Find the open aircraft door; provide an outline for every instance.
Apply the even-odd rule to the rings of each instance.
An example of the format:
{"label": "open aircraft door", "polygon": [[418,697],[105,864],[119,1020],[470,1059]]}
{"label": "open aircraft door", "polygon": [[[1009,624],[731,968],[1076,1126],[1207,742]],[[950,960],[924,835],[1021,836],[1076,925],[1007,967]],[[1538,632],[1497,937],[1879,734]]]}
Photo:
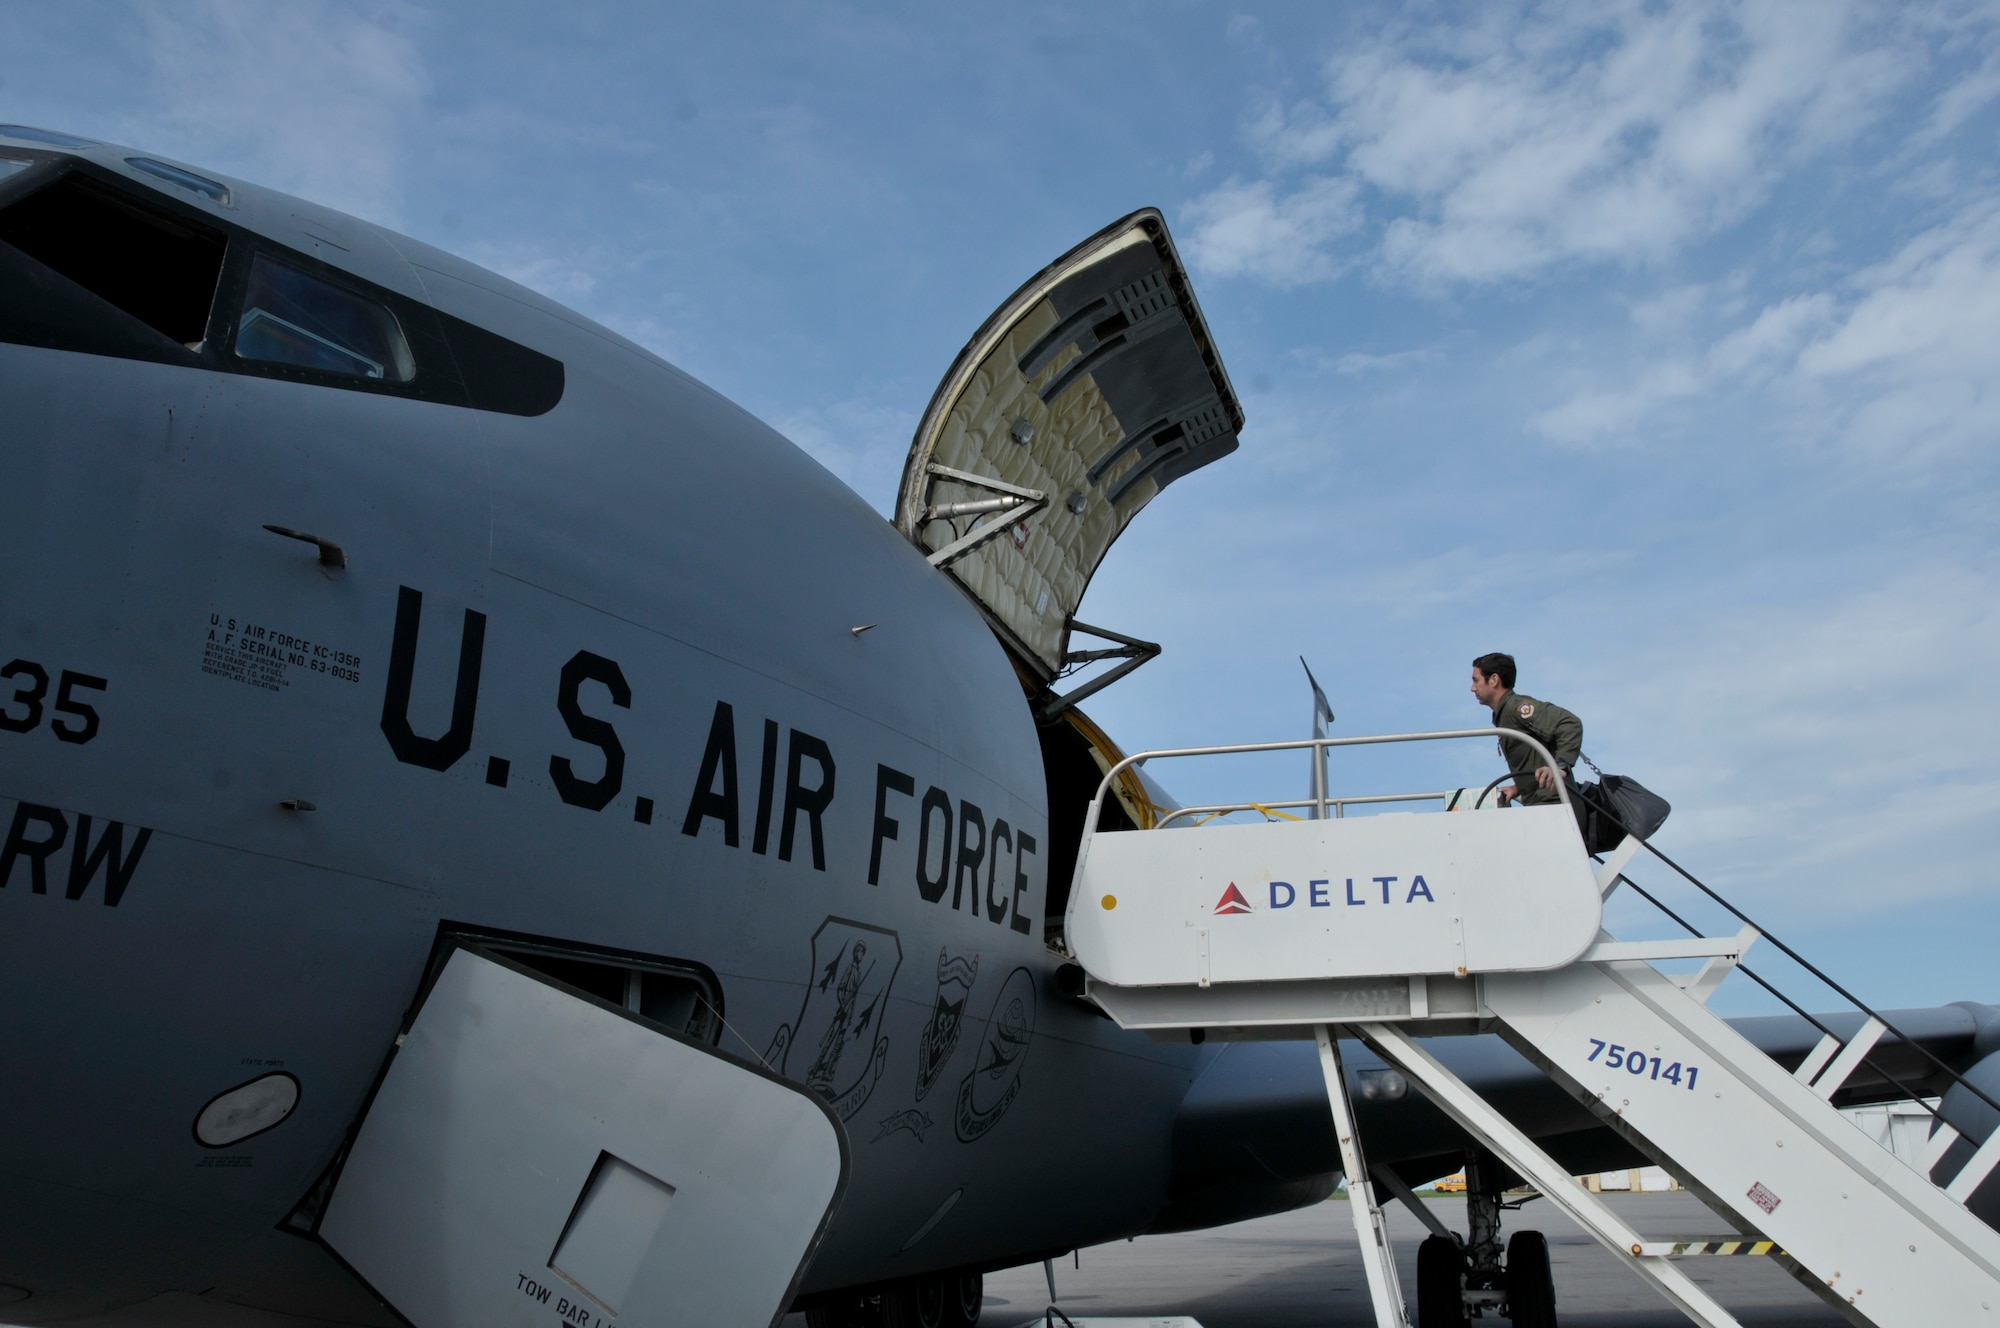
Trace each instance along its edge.
{"label": "open aircraft door", "polygon": [[823,1101],[798,1086],[482,951],[461,947],[450,953],[398,1048],[356,1135],[318,1226],[318,1235],[415,1328],[545,1328],[557,1321],[588,1328],[619,1324],[776,1324],[783,1315],[848,1175],[845,1134]]}
{"label": "open aircraft door", "polygon": [[[1072,617],[1103,555],[1140,509],[1172,481],[1235,450],[1244,417],[1159,211],[1146,208],[1105,228],[1027,282],[990,318],[955,360],[920,422],[902,481],[896,515],[898,528],[968,590],[1033,683],[1046,687],[1069,663]],[[1151,653],[1145,643],[1084,628]]]}

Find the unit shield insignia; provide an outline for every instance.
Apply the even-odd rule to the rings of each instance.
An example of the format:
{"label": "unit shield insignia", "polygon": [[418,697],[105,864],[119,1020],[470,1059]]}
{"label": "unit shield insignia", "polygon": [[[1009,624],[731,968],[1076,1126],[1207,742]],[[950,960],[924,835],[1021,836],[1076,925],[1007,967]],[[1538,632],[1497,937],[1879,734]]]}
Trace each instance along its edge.
{"label": "unit shield insignia", "polygon": [[764,1059],[781,1073],[799,1080],[826,1099],[843,1120],[850,1118],[866,1103],[886,1064],[890,1041],[882,1028],[890,989],[900,965],[900,943],[895,932],[831,916],[813,934],[810,979],[798,1019],[779,1028]]}
{"label": "unit shield insignia", "polygon": [[977,974],[978,954],[954,954],[941,948],[938,963],[938,985],[932,1015],[921,1036],[917,1052],[918,1066],[915,1095],[918,1102],[925,1098],[954,1052],[961,1032],[964,1008]]}
{"label": "unit shield insignia", "polygon": [[1010,975],[997,996],[988,1019],[973,1069],[960,1082],[954,1118],[956,1132],[961,1141],[970,1142],[982,1137],[1001,1119],[1020,1091],[1022,1065],[1034,1033],[1035,995],[1032,973],[1025,967],[1018,967]]}

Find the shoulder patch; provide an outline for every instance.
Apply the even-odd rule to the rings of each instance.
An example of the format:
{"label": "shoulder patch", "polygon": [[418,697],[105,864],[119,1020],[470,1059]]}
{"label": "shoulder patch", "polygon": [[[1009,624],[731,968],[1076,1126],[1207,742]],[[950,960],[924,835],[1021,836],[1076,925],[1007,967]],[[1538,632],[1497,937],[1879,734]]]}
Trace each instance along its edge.
{"label": "shoulder patch", "polygon": [[1532,717],[1535,707],[1533,703],[1524,702],[1518,705],[1517,712],[1520,717],[1524,719]]}

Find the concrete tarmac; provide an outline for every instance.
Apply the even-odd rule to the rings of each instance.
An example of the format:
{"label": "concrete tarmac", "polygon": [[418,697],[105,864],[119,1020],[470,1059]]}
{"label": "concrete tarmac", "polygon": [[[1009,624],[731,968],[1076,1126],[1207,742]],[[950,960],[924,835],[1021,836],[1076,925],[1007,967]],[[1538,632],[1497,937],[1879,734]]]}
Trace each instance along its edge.
{"label": "concrete tarmac", "polygon": [[[1328,1328],[1333,1325],[1373,1325],[1350,1209],[1342,1198],[1309,1208],[1208,1231],[1149,1237],[1080,1251],[1080,1268],[1066,1257],[1054,1266],[1058,1303],[1071,1317],[1187,1315],[1207,1328]],[[1548,1238],[1562,1328],[1679,1328],[1690,1321],[1544,1199],[1505,1215],[1504,1232],[1538,1228]],[[1677,1261],[1686,1273],[1750,1328],[1836,1328],[1846,1321],[1766,1257],[1699,1257]],[[1648,1238],[1726,1236],[1727,1230],[1692,1194],[1671,1192],[1603,1195],[1623,1219]],[[982,1328],[1008,1328],[1040,1320],[1048,1298],[1041,1264],[988,1274]],[[1406,1301],[1414,1317],[1416,1249],[1428,1232],[1400,1203],[1387,1209]],[[1460,1198],[1429,1201],[1449,1228],[1464,1230],[1464,1204]],[[1508,1321],[1490,1314],[1474,1323],[1503,1328]]]}

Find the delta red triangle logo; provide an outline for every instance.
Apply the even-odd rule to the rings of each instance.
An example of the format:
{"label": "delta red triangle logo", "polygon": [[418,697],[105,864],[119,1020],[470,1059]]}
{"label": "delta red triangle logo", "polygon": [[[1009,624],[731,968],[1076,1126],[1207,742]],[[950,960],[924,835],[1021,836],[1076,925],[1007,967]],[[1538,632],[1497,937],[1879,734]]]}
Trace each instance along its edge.
{"label": "delta red triangle logo", "polygon": [[1247,914],[1253,911],[1252,906],[1232,881],[1214,909],[1214,914]]}

